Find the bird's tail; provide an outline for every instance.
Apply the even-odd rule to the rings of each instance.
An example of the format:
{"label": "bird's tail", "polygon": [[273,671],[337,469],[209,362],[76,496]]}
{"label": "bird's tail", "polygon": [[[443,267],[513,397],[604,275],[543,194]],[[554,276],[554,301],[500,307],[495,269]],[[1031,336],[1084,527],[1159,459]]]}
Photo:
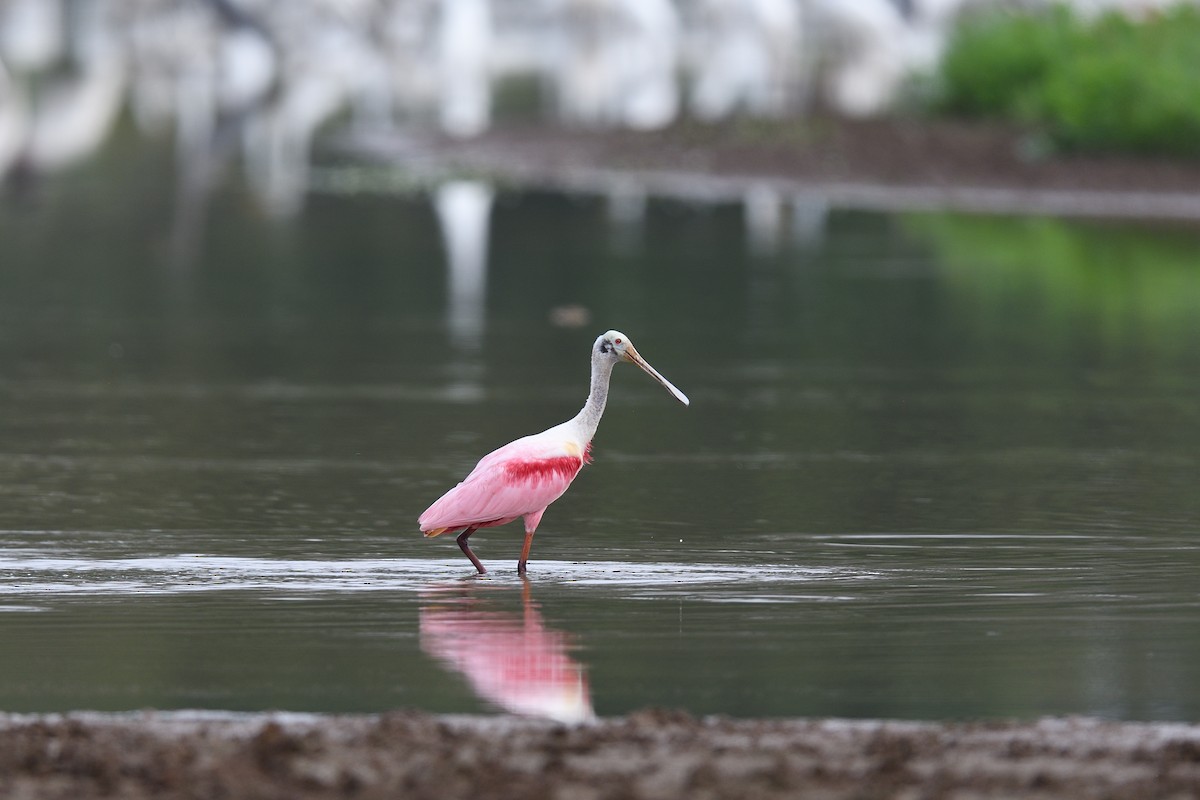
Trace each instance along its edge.
{"label": "bird's tail", "polygon": [[450,526],[421,531],[426,538],[436,537],[453,530]]}

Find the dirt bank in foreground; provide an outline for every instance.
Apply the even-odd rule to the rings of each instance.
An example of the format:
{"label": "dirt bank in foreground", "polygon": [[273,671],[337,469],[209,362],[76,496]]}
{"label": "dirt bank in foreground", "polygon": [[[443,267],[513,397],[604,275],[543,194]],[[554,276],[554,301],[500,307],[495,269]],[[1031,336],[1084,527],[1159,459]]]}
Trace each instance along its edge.
{"label": "dirt bank in foreground", "polygon": [[0,718],[0,796],[11,800],[39,798],[477,798],[871,798],[875,797],[1200,798],[1200,726],[1103,722],[1084,719],[1046,719],[1035,723],[949,724],[823,720],[699,720],[676,713],[645,712],[574,728],[503,717],[442,717],[395,712],[381,717],[146,715]]}

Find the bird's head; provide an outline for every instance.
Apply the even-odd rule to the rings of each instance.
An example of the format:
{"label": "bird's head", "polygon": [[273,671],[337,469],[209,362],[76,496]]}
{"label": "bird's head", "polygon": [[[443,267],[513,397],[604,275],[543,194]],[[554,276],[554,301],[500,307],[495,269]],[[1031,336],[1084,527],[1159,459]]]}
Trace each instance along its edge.
{"label": "bird's head", "polygon": [[632,363],[636,365],[665,387],[674,397],[685,405],[690,405],[689,399],[646,361],[642,357],[626,335],[616,330],[610,330],[596,339],[592,357],[609,361],[614,364],[623,361]]}

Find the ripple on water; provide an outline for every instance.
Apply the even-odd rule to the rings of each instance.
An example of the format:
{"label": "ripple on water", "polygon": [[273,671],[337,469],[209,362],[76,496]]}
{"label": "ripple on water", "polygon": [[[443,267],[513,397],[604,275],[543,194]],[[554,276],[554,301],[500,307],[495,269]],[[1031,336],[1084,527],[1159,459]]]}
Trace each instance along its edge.
{"label": "ripple on water", "polygon": [[[161,594],[235,590],[282,590],[306,592],[420,591],[435,583],[467,578],[460,559],[351,559],[347,560],[273,559],[182,554],[159,557],[96,559],[9,555],[0,559],[0,568],[12,577],[0,587],[0,596]],[[537,561],[535,578],[538,582],[622,588],[686,587],[724,585],[783,587],[812,582],[871,578],[875,574],[854,569],[761,564],[749,565],[666,563],[644,564],[609,561],[587,562]],[[520,579],[508,569],[478,577],[474,580],[496,583],[517,583]]]}

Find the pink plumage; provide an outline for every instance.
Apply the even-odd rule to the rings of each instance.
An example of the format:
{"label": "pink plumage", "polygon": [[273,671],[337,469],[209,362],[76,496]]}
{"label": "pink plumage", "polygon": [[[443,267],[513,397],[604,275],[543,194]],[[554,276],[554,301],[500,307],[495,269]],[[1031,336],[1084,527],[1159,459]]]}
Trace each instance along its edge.
{"label": "pink plumage", "polygon": [[621,360],[634,363],[661,383],[686,406],[687,398],[643,360],[626,336],[617,331],[610,331],[597,339],[593,350],[591,388],[586,405],[574,418],[540,433],[516,440],[483,457],[465,479],[431,505],[419,518],[420,529],[427,538],[458,531],[457,543],[481,574],[487,571],[466,543],[467,539],[480,528],[503,525],[523,517],[526,534],[517,572],[524,575],[534,533],[547,507],[565,492],[585,464],[590,463],[591,441],[605,407],[612,367]]}
{"label": "pink plumage", "polygon": [[470,527],[478,528],[502,525],[524,516],[536,515],[539,519],[547,506],[563,494],[586,463],[590,463],[590,442],[580,455],[545,447],[545,442],[530,441],[539,437],[527,437],[504,446],[483,458],[466,478],[429,507],[419,518],[420,529],[428,537],[454,532]]}

